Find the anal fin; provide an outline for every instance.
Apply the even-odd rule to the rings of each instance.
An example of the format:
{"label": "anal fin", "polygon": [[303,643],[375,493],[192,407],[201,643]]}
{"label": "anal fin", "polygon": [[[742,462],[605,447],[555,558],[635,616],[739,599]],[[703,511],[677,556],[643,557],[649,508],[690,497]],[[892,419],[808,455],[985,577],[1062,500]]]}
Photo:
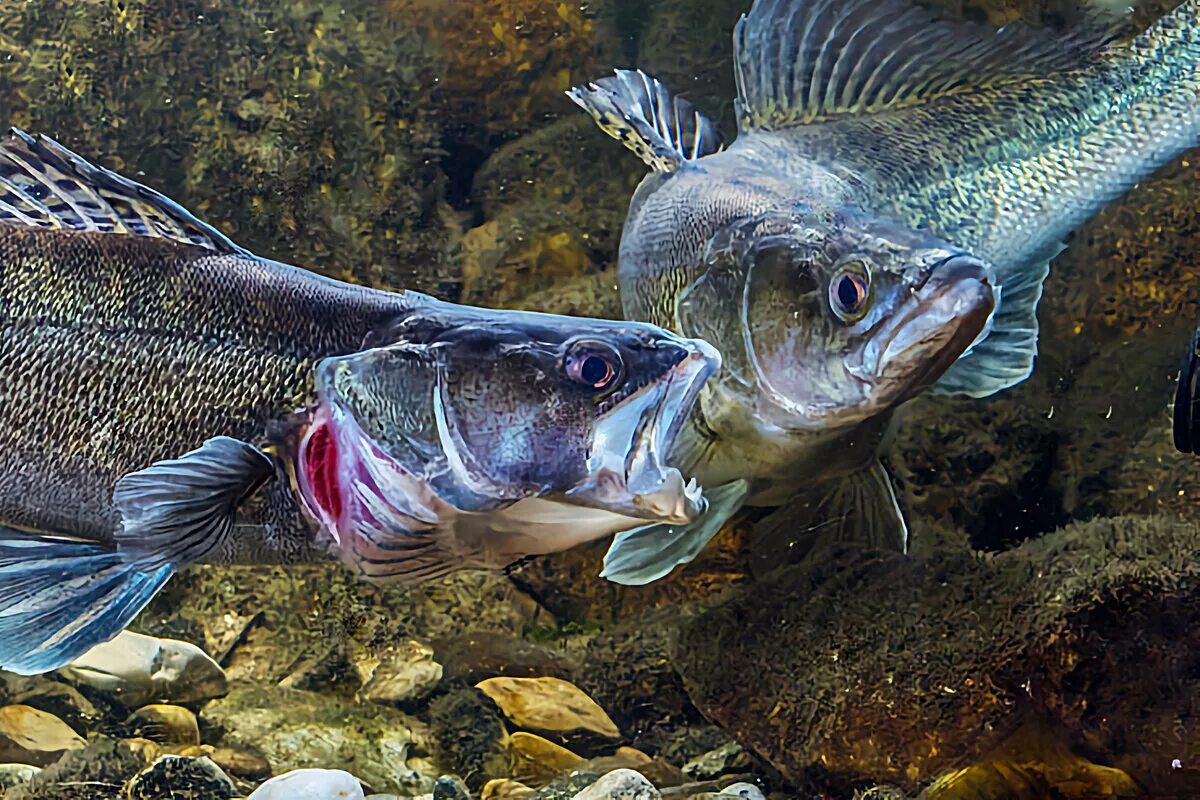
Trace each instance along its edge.
{"label": "anal fin", "polygon": [[617,534],[604,560],[604,568],[600,575],[615,583],[626,585],[642,585],[650,583],[668,574],[677,566],[692,561],[743,503],[748,493],[748,483],[743,479],[709,489],[703,493],[708,506],[699,518],[690,524],[682,526],[663,524],[645,526]]}
{"label": "anal fin", "polygon": [[796,496],[793,500],[756,523],[751,541],[752,561],[756,573],[764,574],[779,566],[796,563],[824,543],[855,544],[866,550],[908,551],[908,529],[889,477],[881,461],[875,460],[869,467],[818,485],[811,491]]}
{"label": "anal fin", "polygon": [[82,540],[28,533],[0,526],[0,668],[23,675],[41,674],[60,667],[121,632],[174,574],[175,568],[169,564],[147,568],[127,560],[113,548]]}

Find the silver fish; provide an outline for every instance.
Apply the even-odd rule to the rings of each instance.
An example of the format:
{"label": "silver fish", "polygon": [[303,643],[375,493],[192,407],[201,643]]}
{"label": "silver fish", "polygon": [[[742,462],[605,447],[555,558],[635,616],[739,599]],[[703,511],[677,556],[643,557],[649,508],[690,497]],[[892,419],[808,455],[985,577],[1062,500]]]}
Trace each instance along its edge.
{"label": "silver fish", "polygon": [[741,504],[789,507],[760,529],[761,546],[779,558],[813,525],[874,546],[906,547],[908,531],[877,453],[896,407],[920,392],[986,397],[1025,380],[1033,368],[1038,335],[1036,310],[1050,263],[1074,228],[1165,162],[1200,143],[1200,25],[1197,0],[1188,0],[1129,43],[1102,31],[1065,36],[1012,24],[1000,30],[971,23],[940,20],[902,0],[758,0],[733,31],[739,136],[726,148],[712,123],[648,75],[630,70],[569,91],[570,97],[653,168],[634,194],[621,242],[619,277],[625,314],[711,341],[722,352],[726,366],[705,391],[675,457],[705,484],[711,510],[699,523],[631,531],[618,537],[608,555],[606,575],[623,583],[644,583],[691,559]]}

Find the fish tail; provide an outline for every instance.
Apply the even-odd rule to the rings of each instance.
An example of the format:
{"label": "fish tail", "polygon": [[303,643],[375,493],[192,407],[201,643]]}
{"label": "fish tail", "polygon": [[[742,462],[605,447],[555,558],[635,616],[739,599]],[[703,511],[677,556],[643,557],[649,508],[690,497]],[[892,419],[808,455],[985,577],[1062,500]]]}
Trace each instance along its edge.
{"label": "fish tail", "polygon": [[113,638],[131,622],[176,571],[173,564],[148,565],[132,561],[114,549],[91,542],[33,534],[0,527],[0,668],[23,675],[41,674],[65,665],[95,646]]}

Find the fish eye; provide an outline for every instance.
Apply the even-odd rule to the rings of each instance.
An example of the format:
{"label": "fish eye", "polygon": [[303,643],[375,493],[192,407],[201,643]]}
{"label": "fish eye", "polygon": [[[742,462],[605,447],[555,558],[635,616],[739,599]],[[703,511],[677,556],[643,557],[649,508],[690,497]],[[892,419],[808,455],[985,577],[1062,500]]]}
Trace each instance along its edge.
{"label": "fish eye", "polygon": [[852,262],[840,268],[829,284],[829,302],[831,310],[843,322],[852,323],[862,319],[868,309],[871,292],[870,272],[863,262]]}
{"label": "fish eye", "polygon": [[622,371],[622,360],[620,354],[611,346],[598,342],[582,342],[574,345],[565,362],[566,373],[570,379],[593,390],[603,391],[612,387],[618,382]]}

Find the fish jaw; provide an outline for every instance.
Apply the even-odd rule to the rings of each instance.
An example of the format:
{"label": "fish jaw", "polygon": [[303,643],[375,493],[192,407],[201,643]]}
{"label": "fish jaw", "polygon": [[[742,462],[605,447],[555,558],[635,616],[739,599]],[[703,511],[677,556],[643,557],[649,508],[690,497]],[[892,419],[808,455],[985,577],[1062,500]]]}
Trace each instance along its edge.
{"label": "fish jaw", "polygon": [[690,340],[689,353],[661,380],[642,389],[598,423],[588,464],[588,479],[564,494],[562,500],[568,504],[604,510],[636,520],[685,524],[695,520],[706,509],[702,491],[695,479],[685,482],[679,469],[664,463],[695,404],[705,383],[720,367],[720,355],[712,346],[700,340]]}

